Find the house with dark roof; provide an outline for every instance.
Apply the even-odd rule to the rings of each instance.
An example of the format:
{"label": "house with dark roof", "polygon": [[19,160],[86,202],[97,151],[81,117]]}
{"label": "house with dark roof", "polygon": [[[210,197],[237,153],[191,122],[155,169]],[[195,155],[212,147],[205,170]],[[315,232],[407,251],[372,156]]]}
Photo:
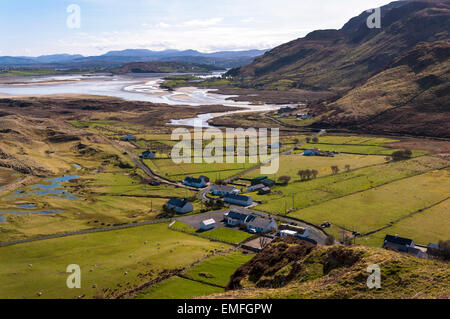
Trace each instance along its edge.
{"label": "house with dark roof", "polygon": [[142,154],[140,156],[141,159],[154,159],[156,156],[157,155],[149,150],[142,152]]}
{"label": "house with dark roof", "polygon": [[227,194],[229,195],[225,195],[224,200],[227,203],[241,206],[246,207],[252,205],[253,201],[251,197],[251,196],[238,195],[234,194]]}
{"label": "house with dark roof", "polygon": [[240,192],[236,187],[224,185],[218,185],[216,184],[212,186],[211,191],[212,194],[218,196],[224,196],[230,194],[239,194]]}
{"label": "house with dark roof", "polygon": [[415,246],[414,241],[410,239],[400,237],[397,235],[394,236],[390,235],[386,235],[384,241],[382,248],[387,248],[395,250],[401,252],[407,252],[409,247],[410,248],[414,248]]}
{"label": "house with dark roof", "polygon": [[256,191],[262,189],[266,187],[264,184],[255,184],[257,185],[250,186],[248,187],[248,191],[251,192]]}
{"label": "house with dark roof", "polygon": [[187,199],[172,198],[166,203],[166,207],[169,209],[173,209],[176,213],[180,214],[184,214],[189,213],[193,211],[193,204],[189,203]]}
{"label": "house with dark roof", "polygon": [[224,219],[227,225],[232,226],[236,226],[245,225],[250,221],[254,219],[256,217],[253,215],[234,211],[230,211],[224,214]]}
{"label": "house with dark roof", "polygon": [[123,141],[135,141],[133,142],[137,141],[137,138],[130,134],[128,134],[120,139]]}
{"label": "house with dark roof", "polygon": [[258,195],[263,195],[270,194],[271,192],[271,188],[269,187],[264,187],[260,189],[259,188]]}
{"label": "house with dark roof", "polygon": [[256,217],[252,220],[247,223],[247,230],[251,233],[262,233],[266,232],[270,230],[275,230],[277,229],[277,225],[273,219],[270,219],[259,217],[260,216]]}
{"label": "house with dark roof", "polygon": [[208,182],[209,182],[209,178],[208,178],[205,176],[201,176],[198,178],[187,176],[183,182],[184,185],[193,187],[198,188],[202,188],[206,187]]}
{"label": "house with dark roof", "polygon": [[252,186],[256,185],[261,184],[262,181],[268,178],[267,176],[262,176],[258,177],[251,179],[251,184]]}
{"label": "house with dark roof", "polygon": [[275,185],[277,183],[273,180],[269,179],[265,179],[261,181],[261,184],[265,185],[267,187],[271,187]]}

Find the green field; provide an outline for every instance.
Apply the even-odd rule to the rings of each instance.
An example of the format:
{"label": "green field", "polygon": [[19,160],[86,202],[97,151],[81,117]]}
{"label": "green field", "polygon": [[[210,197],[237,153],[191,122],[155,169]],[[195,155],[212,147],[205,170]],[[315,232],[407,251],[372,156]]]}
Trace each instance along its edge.
{"label": "green field", "polygon": [[222,228],[214,229],[214,230],[202,233],[202,236],[215,240],[217,240],[229,243],[237,244],[253,236],[253,235],[246,232],[234,229],[224,227]]}
{"label": "green field", "polygon": [[194,267],[184,275],[188,278],[225,287],[228,283],[232,274],[242,265],[252,259],[254,255],[244,254],[240,251],[235,251],[229,254],[211,257],[194,266]]}
{"label": "green field", "polygon": [[[386,161],[383,156],[357,155],[349,154],[339,154],[334,157],[312,157],[297,155],[281,155],[279,162],[279,169],[277,173],[272,175],[266,175],[270,178],[275,180],[281,176],[290,176],[292,182],[300,178],[297,174],[299,170],[314,169],[318,171],[318,176],[332,175],[331,166],[338,166],[341,171],[345,171],[345,166],[350,164],[350,169],[352,170],[363,167],[385,163]],[[260,170],[255,170],[246,175],[242,178],[252,178],[260,176]]]}
{"label": "green field", "polygon": [[[214,250],[228,249],[230,246],[180,232],[168,230],[168,224],[156,224],[128,229],[53,239],[5,247],[0,247],[0,281],[2,285],[0,292],[0,298],[38,298],[37,293],[42,292],[41,298],[74,298],[84,294],[87,298],[91,298],[105,288],[109,289],[105,297],[113,290],[123,291],[133,286],[150,280],[163,270],[186,267]],[[66,267],[71,264],[78,264],[81,268],[82,277],[81,282],[82,288],[74,290],[66,288]],[[92,288],[94,284],[98,288]]]}
{"label": "green field", "polygon": [[391,227],[371,235],[358,239],[357,243],[374,246],[381,246],[383,242],[385,235],[390,234],[398,234],[404,237],[413,239],[417,244],[428,245],[428,243],[437,243],[441,240],[448,240],[450,237],[449,233],[450,225],[450,200],[447,200],[431,208],[423,210],[423,211],[406,218],[396,223]]}
{"label": "green field", "polygon": [[232,274],[242,265],[250,260],[255,255],[245,254],[239,251],[235,251],[228,254],[215,256],[208,258],[197,264],[190,269],[182,277],[173,277],[158,284],[151,288],[140,293],[137,298],[148,299],[187,299],[222,292],[225,290],[217,286],[225,287],[228,283]]}
{"label": "green field", "polygon": [[[397,149],[389,148],[381,146],[375,145],[368,145],[334,144],[307,143],[309,144],[305,144],[300,148],[304,149],[317,148],[323,151],[334,151],[342,153],[358,154],[375,155],[379,155],[390,156],[393,152],[399,150]],[[427,154],[427,151],[419,151],[413,150],[412,155],[413,157]]]}
{"label": "green field", "polygon": [[381,165],[376,165],[334,175],[327,176],[303,182],[295,180],[286,186],[278,186],[273,188],[273,193],[269,195],[260,196],[255,193],[251,194],[254,200],[260,201],[263,203],[254,209],[258,209],[280,214],[285,214],[285,209],[291,209],[293,204],[292,195],[294,193],[294,209],[296,210],[312,206],[320,206],[319,204],[338,198],[344,198],[350,194],[367,190],[376,187],[401,179],[413,176],[444,167],[448,166],[448,160],[425,156],[399,162],[391,162]]}
{"label": "green field", "polygon": [[176,221],[172,224],[171,229],[180,231],[196,235],[201,237],[206,238],[213,240],[227,243],[232,244],[238,244],[243,241],[253,236],[253,235],[246,232],[234,229],[224,227],[204,232],[197,232],[194,228],[189,225],[179,221]]}
{"label": "green field", "polygon": [[172,277],[145,291],[141,293],[137,296],[137,299],[190,299],[195,297],[206,296],[214,293],[218,293],[223,292],[224,289],[206,284],[205,284],[179,277]]}
{"label": "green field", "polygon": [[213,181],[217,179],[224,179],[235,175],[244,170],[256,165],[258,164],[240,163],[215,163],[209,164],[204,162],[202,163],[187,163],[175,164],[172,159],[158,159],[145,161],[146,164],[151,161],[153,164],[147,165],[151,168],[155,169],[157,173],[175,180],[183,180],[187,176],[197,177],[201,175],[207,176]]}
{"label": "green field", "polygon": [[[324,203],[295,211],[288,216],[299,218],[317,224],[321,223],[325,220],[342,227],[362,233],[376,230],[393,222],[400,218],[425,208],[445,199],[449,197],[450,181],[450,169],[435,171],[390,183],[386,185],[336,199],[328,201]],[[440,220],[432,219],[428,222],[439,225]],[[418,224],[416,228],[420,232],[422,225]]]}

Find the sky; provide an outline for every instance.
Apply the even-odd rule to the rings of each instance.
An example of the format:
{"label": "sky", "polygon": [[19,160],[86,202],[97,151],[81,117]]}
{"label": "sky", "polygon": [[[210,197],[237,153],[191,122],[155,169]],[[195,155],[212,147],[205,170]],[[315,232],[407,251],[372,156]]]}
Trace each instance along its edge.
{"label": "sky", "polygon": [[[180,50],[193,49],[203,52],[213,52],[227,50],[267,49],[304,36],[309,32],[319,29],[339,29],[351,18],[368,9],[376,8],[391,2],[387,0],[67,0],[0,0],[0,56],[34,56],[60,53],[81,54],[86,56],[102,54],[112,50],[135,49],[148,49],[153,50],[176,49]],[[75,5],[80,11],[68,10]]]}

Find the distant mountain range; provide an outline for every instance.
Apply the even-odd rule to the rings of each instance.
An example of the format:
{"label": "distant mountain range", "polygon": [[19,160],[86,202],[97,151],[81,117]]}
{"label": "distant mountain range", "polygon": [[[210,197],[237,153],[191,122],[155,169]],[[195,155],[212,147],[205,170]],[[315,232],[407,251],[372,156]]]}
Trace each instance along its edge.
{"label": "distant mountain range", "polygon": [[120,51],[111,51],[99,56],[89,56],[62,54],[48,55],[36,57],[27,57],[21,56],[17,57],[5,56],[0,57],[0,66],[19,67],[68,67],[72,68],[95,67],[116,67],[131,62],[150,62],[154,61],[177,62],[182,62],[200,64],[208,64],[223,68],[229,68],[241,66],[252,62],[254,58],[264,54],[267,50],[228,51],[223,51],[211,53],[204,53],[194,50],[183,50],[185,51],[173,50],[155,51],[143,49],[129,49]]}

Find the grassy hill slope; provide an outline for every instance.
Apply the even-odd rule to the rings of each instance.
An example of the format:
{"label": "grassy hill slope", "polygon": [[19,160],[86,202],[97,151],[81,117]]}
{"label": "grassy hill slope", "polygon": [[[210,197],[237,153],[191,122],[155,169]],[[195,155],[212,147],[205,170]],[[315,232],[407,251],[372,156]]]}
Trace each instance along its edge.
{"label": "grassy hill slope", "polygon": [[[309,244],[292,238],[285,240],[279,239],[237,270],[233,275],[227,287],[227,293],[209,296],[215,298],[338,298],[342,299],[353,298],[449,298],[448,288],[450,283],[450,264],[439,261],[420,259],[403,254],[378,248],[369,248],[361,246],[332,246],[315,248]],[[381,289],[368,289],[367,280],[370,274],[367,270],[368,265],[377,264],[381,270]]]}
{"label": "grassy hill slope", "polygon": [[267,89],[277,88],[282,89],[298,88],[309,89],[332,89],[340,91],[350,88],[369,78],[382,70],[394,60],[421,42],[430,42],[448,39],[450,27],[450,1],[431,1],[421,0],[419,1],[400,1],[394,2],[381,8],[381,28],[368,29],[366,22],[371,13],[365,12],[359,16],[352,19],[339,30],[320,30],[312,32],[305,37],[290,42],[273,49],[246,66],[231,70],[228,74],[242,81],[243,86],[263,86]]}

